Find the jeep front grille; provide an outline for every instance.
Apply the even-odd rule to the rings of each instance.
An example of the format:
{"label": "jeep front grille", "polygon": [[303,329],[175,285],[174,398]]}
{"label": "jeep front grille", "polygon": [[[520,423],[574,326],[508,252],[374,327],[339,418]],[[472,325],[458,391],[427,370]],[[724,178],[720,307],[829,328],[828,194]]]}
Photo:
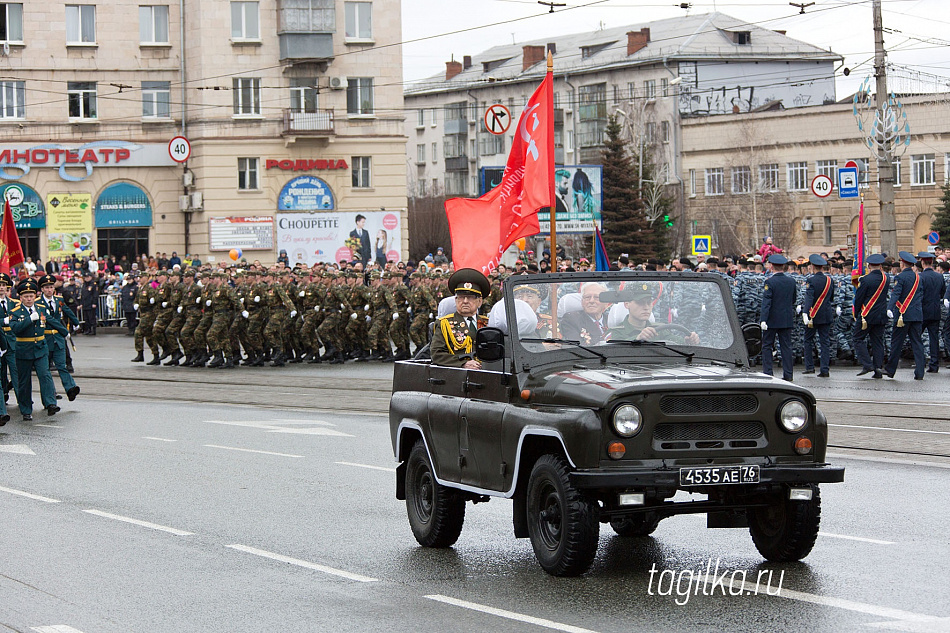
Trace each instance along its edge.
{"label": "jeep front grille", "polygon": [[701,450],[751,448],[760,448],[768,445],[763,424],[757,421],[744,421],[742,422],[709,422],[660,424],[655,427],[653,437],[653,447],[657,450]]}
{"label": "jeep front grille", "polygon": [[671,395],[662,397],[659,404],[661,412],[667,415],[729,414],[749,414],[755,412],[759,406],[756,396],[749,394],[722,394],[720,395]]}

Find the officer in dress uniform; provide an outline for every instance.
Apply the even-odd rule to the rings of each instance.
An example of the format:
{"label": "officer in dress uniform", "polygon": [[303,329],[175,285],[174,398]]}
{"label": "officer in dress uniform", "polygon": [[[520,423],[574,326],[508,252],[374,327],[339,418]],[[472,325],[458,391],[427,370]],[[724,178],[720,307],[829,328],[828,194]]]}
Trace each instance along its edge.
{"label": "officer in dress uniform", "polygon": [[769,257],[768,262],[772,267],[774,273],[766,282],[764,286],[760,325],[763,332],[762,343],[762,351],[763,373],[773,375],[772,367],[773,363],[772,354],[775,339],[778,338],[784,379],[791,382],[793,378],[793,370],[794,354],[792,350],[791,331],[794,325],[795,303],[797,289],[796,282],[784,272],[788,261],[783,255],[775,254]]}
{"label": "officer in dress uniform", "polygon": [[456,311],[439,319],[435,326],[431,347],[431,356],[433,364],[470,369],[481,369],[481,363],[474,357],[474,340],[477,329],[487,326],[488,318],[478,314],[484,297],[490,293],[490,282],[479,270],[464,268],[455,272],[450,278],[448,284],[449,291],[455,295],[456,303]]}
{"label": "officer in dress uniform", "polygon": [[816,253],[809,256],[809,262],[817,271],[806,280],[806,288],[802,311],[802,320],[805,326],[804,339],[804,352],[805,374],[810,374],[815,372],[814,353],[815,335],[817,331],[820,348],[820,365],[818,377],[827,378],[829,374],[831,339],[831,328],[835,317],[834,306],[834,283],[831,277],[822,272],[829,262]]}
{"label": "officer in dress uniform", "polygon": [[65,326],[41,304],[34,304],[38,290],[36,282],[28,278],[17,287],[21,303],[10,314],[10,324],[17,338],[16,354],[17,370],[19,383],[17,393],[19,408],[24,421],[32,421],[32,374],[35,369],[40,385],[42,403],[50,417],[61,409],[56,405],[55,388],[49,369],[49,350],[46,343],[45,330],[49,327],[65,333]]}
{"label": "officer in dress uniform", "polygon": [[[65,333],[58,330],[49,324],[45,332],[51,360],[56,366],[62,384],[70,401],[74,401],[80,391],[67,368],[66,357],[66,350],[67,346]],[[42,295],[38,302],[45,306],[51,315],[55,316],[64,326],[67,321],[72,323],[74,327],[79,325],[79,319],[65,303],[62,297],[55,296],[55,277],[48,274],[40,278],[39,283]]]}
{"label": "officer in dress uniform", "polygon": [[9,391],[18,389],[18,380],[15,354],[16,344],[16,336],[11,327],[9,318],[13,310],[19,305],[19,301],[10,297],[10,292],[13,286],[10,276],[5,273],[0,273],[0,316],[2,336],[4,340],[7,353],[0,357],[0,381],[4,394],[4,403],[9,397]]}
{"label": "officer in dress uniform", "polygon": [[946,284],[942,275],[933,269],[934,254],[926,251],[917,254],[923,269],[920,274],[921,280],[923,323],[922,328],[929,336],[929,360],[927,373],[937,373],[939,368],[940,352],[940,332],[941,302],[946,289]]}
{"label": "officer in dress uniform", "polygon": [[887,315],[889,319],[894,319],[894,325],[890,352],[884,374],[894,379],[905,338],[909,336],[915,363],[914,380],[923,380],[925,369],[925,354],[921,337],[923,317],[922,302],[923,294],[920,290],[920,275],[913,269],[918,259],[912,254],[902,250],[899,254],[901,265],[901,271],[896,277],[894,287],[889,298]]}
{"label": "officer in dress uniform", "polygon": [[[872,372],[875,379],[881,379],[884,360],[884,333],[887,320],[886,312],[889,277],[881,268],[887,259],[881,254],[873,254],[868,257],[866,261],[870,271],[860,278],[854,294],[852,311],[854,315],[853,337],[856,358],[863,368],[857,375],[862,376]],[[870,343],[870,354],[868,349]]]}

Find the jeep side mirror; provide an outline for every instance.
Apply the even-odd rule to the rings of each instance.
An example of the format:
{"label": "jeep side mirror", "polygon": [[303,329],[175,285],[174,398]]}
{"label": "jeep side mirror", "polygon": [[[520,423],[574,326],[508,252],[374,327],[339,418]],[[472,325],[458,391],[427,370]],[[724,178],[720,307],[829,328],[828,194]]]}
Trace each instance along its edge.
{"label": "jeep side mirror", "polygon": [[746,323],[741,328],[747,351],[751,360],[761,352],[762,346],[762,331],[760,325],[756,323]]}
{"label": "jeep side mirror", "polygon": [[504,334],[500,329],[491,327],[485,327],[478,330],[476,334],[475,345],[476,356],[480,360],[488,362],[501,360],[505,357]]}

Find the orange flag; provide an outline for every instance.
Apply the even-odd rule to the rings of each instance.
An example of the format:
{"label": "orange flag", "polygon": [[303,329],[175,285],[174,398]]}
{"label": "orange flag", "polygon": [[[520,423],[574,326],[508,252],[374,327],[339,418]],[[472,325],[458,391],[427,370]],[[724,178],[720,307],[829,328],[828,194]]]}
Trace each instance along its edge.
{"label": "orange flag", "polygon": [[9,200],[5,200],[2,223],[0,227],[0,272],[9,274],[11,267],[16,266],[24,262],[23,254],[16,230],[10,205]]}
{"label": "orange flag", "polygon": [[474,268],[487,274],[496,268],[504,251],[518,239],[538,233],[540,229],[537,217],[538,210],[547,207],[554,208],[553,189],[555,166],[553,94],[553,73],[549,71],[540,85],[528,101],[519,120],[501,183],[496,187],[478,199],[453,198],[446,201],[445,206],[451,235],[453,260],[456,268]]}

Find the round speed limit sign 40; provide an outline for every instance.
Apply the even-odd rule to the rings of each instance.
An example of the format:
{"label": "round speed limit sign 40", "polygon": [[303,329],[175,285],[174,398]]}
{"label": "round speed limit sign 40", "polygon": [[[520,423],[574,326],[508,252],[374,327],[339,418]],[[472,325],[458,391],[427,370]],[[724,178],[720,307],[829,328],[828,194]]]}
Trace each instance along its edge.
{"label": "round speed limit sign 40", "polygon": [[177,136],[170,141],[168,147],[169,155],[175,162],[182,163],[189,159],[191,152],[191,146],[189,141],[183,136]]}
{"label": "round speed limit sign 40", "polygon": [[814,195],[820,198],[828,197],[832,193],[833,185],[831,178],[826,175],[820,174],[815,176],[811,182],[811,190]]}

